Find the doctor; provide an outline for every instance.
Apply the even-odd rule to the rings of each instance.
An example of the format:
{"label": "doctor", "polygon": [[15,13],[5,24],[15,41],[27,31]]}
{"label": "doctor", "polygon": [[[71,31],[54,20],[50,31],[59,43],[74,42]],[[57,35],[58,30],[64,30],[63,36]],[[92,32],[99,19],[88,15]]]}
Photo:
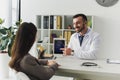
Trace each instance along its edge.
{"label": "doctor", "polygon": [[96,55],[99,48],[100,36],[97,32],[92,31],[88,26],[87,28],[87,19],[86,15],[82,14],[77,14],[73,16],[73,26],[75,29],[76,33],[72,34],[71,39],[70,37],[70,41],[67,48],[61,49],[63,50],[63,54],[66,55],[71,55],[71,54],[81,59],[96,59]]}

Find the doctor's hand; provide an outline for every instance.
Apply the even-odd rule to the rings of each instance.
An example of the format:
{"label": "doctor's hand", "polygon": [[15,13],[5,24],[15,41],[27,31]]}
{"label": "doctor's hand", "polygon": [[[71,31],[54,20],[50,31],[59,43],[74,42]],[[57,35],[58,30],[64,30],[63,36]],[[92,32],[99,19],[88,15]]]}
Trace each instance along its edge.
{"label": "doctor's hand", "polygon": [[67,56],[65,55],[71,55],[72,50],[69,48],[60,48],[60,50],[63,50],[63,55]]}

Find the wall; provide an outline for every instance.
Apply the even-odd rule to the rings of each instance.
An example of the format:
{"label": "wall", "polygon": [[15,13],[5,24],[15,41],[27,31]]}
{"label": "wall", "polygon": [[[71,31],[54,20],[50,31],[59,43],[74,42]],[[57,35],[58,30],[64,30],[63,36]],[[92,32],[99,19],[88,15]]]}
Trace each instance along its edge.
{"label": "wall", "polygon": [[4,25],[6,27],[8,27],[12,25],[12,0],[0,0],[0,18],[4,19],[5,20]]}
{"label": "wall", "polygon": [[120,9],[119,11],[120,5],[120,1],[115,5],[111,7],[103,7],[97,4],[95,0],[70,0],[72,1],[68,0],[22,0],[22,17],[23,21],[28,21],[36,23],[36,15],[49,14],[56,14],[69,15],[73,15],[77,13],[83,13],[89,15],[93,15],[95,16],[94,23],[94,30],[100,33],[102,38],[101,48],[99,54],[98,52],[98,57],[101,58],[114,58],[119,59],[120,57],[120,35],[119,37],[120,31]]}

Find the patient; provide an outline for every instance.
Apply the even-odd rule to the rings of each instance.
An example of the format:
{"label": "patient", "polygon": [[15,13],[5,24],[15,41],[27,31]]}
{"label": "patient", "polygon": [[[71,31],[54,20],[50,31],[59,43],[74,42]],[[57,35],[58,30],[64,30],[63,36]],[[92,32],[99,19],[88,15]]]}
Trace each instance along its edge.
{"label": "patient", "polygon": [[58,65],[55,61],[49,60],[38,59],[34,57],[29,54],[29,50],[30,50],[36,38],[37,29],[36,28],[34,24],[33,23],[29,23],[25,22],[21,24],[17,32],[14,43],[12,47],[12,52],[11,50],[12,54],[11,59],[9,63],[10,68],[11,68],[19,72],[19,71],[24,73],[32,80],[48,80],[54,75],[56,70],[58,69]]}

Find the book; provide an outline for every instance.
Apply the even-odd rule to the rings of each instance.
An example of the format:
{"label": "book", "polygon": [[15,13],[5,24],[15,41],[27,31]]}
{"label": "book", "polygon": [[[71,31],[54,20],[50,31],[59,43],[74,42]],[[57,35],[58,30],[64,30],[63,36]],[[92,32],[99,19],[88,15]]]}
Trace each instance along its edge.
{"label": "book", "polygon": [[57,16],[54,16],[54,29],[57,29]]}
{"label": "book", "polygon": [[52,14],[50,17],[50,29],[53,29],[54,25],[54,16]]}
{"label": "book", "polygon": [[43,19],[43,27],[44,29],[48,29],[49,27],[49,16],[44,16]]}
{"label": "book", "polygon": [[67,37],[67,31],[65,31],[64,33],[64,37],[66,40],[67,45],[68,44]]}
{"label": "book", "polygon": [[62,24],[61,26],[62,23],[61,22],[61,16],[57,16],[57,29],[61,29]]}
{"label": "book", "polygon": [[71,31],[65,31],[64,33],[64,37],[66,40],[67,45],[68,44],[70,40],[71,35],[72,35]]}
{"label": "book", "polygon": [[50,42],[53,43],[53,39],[57,37],[58,36],[54,33],[52,33],[50,37],[51,37]]}
{"label": "book", "polygon": [[68,36],[67,40],[69,43],[71,35],[72,34],[71,31],[66,32],[68,33],[67,38]]}

